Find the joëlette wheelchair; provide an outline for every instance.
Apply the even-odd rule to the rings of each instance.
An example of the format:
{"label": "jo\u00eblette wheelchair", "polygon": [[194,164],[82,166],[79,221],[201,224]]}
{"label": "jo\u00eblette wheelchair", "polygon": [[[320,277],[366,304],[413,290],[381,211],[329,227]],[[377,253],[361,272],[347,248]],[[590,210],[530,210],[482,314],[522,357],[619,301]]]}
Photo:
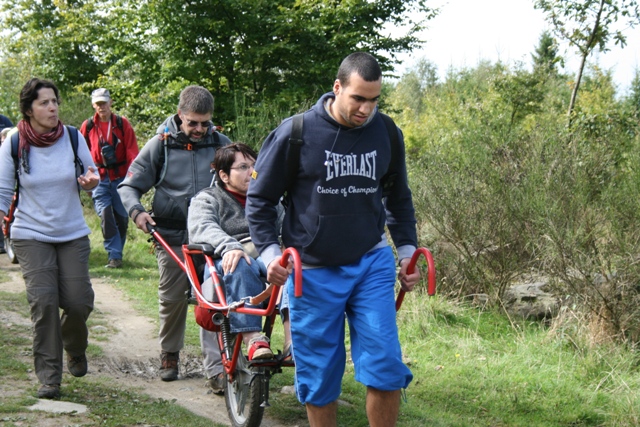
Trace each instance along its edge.
{"label": "jo\u00eblette wheelchair", "polygon": [[[249,360],[242,350],[242,333],[231,334],[228,315],[233,312],[265,317],[262,332],[270,339],[275,321],[279,314],[277,302],[282,291],[281,287],[268,284],[262,293],[231,304],[227,304],[224,288],[216,272],[213,259],[214,249],[211,245],[191,244],[181,246],[185,261],[181,260],[153,226],[147,225],[152,239],[160,246],[169,253],[188,276],[196,304],[194,309],[197,323],[206,329],[218,332],[218,344],[220,349],[225,379],[225,404],[233,427],[260,427],[265,408],[269,406],[269,381],[274,374],[282,372],[283,367],[292,367],[295,363],[293,359],[287,358],[279,349],[272,359]],[[294,291],[295,297],[302,297],[302,265],[297,251],[293,248],[286,248],[279,263],[285,267],[292,260]],[[435,267],[432,255],[426,248],[418,248],[412,257],[407,272],[413,272],[420,255],[424,255],[427,264],[428,292],[430,296],[435,295]],[[214,297],[209,299],[205,298],[199,264],[196,260],[203,258],[212,276]],[[396,310],[400,309],[406,292],[401,290],[396,300]],[[265,308],[252,308],[245,305],[259,305],[269,298]]]}

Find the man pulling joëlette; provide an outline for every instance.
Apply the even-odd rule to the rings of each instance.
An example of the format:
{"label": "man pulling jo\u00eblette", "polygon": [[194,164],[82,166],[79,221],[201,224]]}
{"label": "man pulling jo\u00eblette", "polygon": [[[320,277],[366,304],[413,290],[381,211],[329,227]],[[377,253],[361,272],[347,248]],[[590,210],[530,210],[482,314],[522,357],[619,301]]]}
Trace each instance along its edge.
{"label": "man pulling jo\u00eblette", "polygon": [[331,92],[322,96],[311,110],[305,112],[299,166],[293,182],[287,184],[288,170],[292,165],[289,140],[292,130],[292,119],[287,119],[268,136],[261,149],[249,189],[246,208],[252,239],[268,268],[268,280],[279,285],[287,278],[287,270],[279,266],[281,252],[275,227],[276,207],[282,195],[287,192],[287,206],[282,233],[283,245],[299,250],[303,265],[303,296],[294,298],[292,286],[288,286],[294,357],[296,361],[296,390],[298,398],[306,407],[310,423],[315,426],[335,426],[337,422],[337,404],[346,361],[344,315],[349,321],[352,357],[357,380],[367,387],[367,414],[371,426],[395,426],[400,402],[400,389],[407,387],[412,379],[411,371],[403,364],[396,323],[394,299],[396,272],[394,256],[385,234],[386,224],[397,249],[400,266],[398,276],[404,289],[410,292],[419,279],[419,270],[408,276],[406,270],[417,243],[416,223],[411,193],[408,185],[401,132],[397,129],[401,155],[398,159],[397,174],[391,193],[385,200],[382,196],[381,179],[390,167],[391,143],[385,124],[377,110],[381,89],[382,74],[377,61],[369,54],[358,52],[343,59]]}
{"label": "man pulling jo\u00eblette", "polygon": [[[210,186],[212,180],[211,165],[216,149],[232,142],[226,136],[217,132],[211,121],[214,107],[214,98],[206,88],[199,86],[189,86],[181,92],[178,107],[178,113],[167,118],[158,128],[158,134],[146,143],[130,167],[125,179],[117,189],[129,216],[139,229],[148,234],[147,223],[154,225],[176,254],[182,257],[181,245],[188,243],[187,214],[190,200],[201,190]],[[160,376],[163,381],[172,381],[178,378],[179,351],[183,348],[188,304],[186,294],[190,286],[188,277],[167,252],[157,247],[156,254],[160,276],[159,285],[159,299],[161,362]],[[202,330],[200,334],[206,374],[209,379],[223,371],[215,333]],[[156,188],[152,204],[153,217],[141,203],[141,196],[152,188]]]}

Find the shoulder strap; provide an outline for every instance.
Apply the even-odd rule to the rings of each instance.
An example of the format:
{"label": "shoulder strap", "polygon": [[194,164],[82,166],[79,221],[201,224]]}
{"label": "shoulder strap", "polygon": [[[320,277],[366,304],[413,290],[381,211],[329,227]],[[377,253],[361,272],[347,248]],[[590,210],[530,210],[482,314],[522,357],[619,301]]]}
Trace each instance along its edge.
{"label": "shoulder strap", "polygon": [[[292,116],[292,128],[289,140],[289,150],[287,160],[287,166],[288,168],[285,188],[288,189],[292,184],[295,179],[299,167],[300,159],[300,149],[304,142],[302,137],[303,129],[303,113]],[[383,197],[387,197],[391,192],[394,185],[398,172],[399,145],[398,130],[393,120],[385,114],[380,113],[387,129],[391,145],[391,156],[389,168],[387,172],[381,179],[381,184],[383,188]]]}
{"label": "shoulder strap", "polygon": [[383,197],[386,197],[390,195],[395,184],[398,173],[398,165],[400,145],[399,146],[398,130],[393,120],[387,114],[380,113],[381,116],[386,126],[390,141],[391,147],[391,155],[389,168],[385,174],[381,179],[381,184],[383,191]]}
{"label": "shoulder strap", "polygon": [[[159,164],[155,186],[159,185],[163,181],[166,174],[166,158],[168,149],[188,149],[182,144],[169,142],[170,136],[167,128],[164,133],[158,135],[162,142],[159,148]],[[219,133],[215,129],[212,133],[213,143],[199,144],[191,146],[190,150],[196,149],[215,147],[220,147],[221,145]]]}
{"label": "shoulder strap", "polygon": [[[65,125],[69,134],[74,156],[74,164],[76,173],[76,177],[79,177],[84,171],[83,163],[77,154],[79,141],[79,130],[71,125]],[[11,137],[11,154],[14,162],[14,166],[16,183],[16,195],[18,194],[19,184],[19,162],[18,158],[19,142],[19,132],[15,131]]]}
{"label": "shoulder strap", "polygon": [[11,139],[11,153],[14,163],[14,169],[16,180],[18,179],[19,163],[18,157],[19,143],[19,131],[18,133],[17,131],[12,134]]}
{"label": "shoulder strap", "polygon": [[[84,133],[85,140],[89,141],[89,134],[95,124],[93,118],[94,117],[92,117],[87,120],[87,125],[85,129],[85,135]],[[114,113],[115,118],[116,122],[116,128],[118,128],[123,131],[123,123],[122,116],[118,115]]]}
{"label": "shoulder strap", "polygon": [[298,171],[300,162],[300,154],[301,148],[304,143],[303,136],[303,130],[304,118],[303,113],[292,116],[292,128],[289,140],[289,147],[287,159],[287,172],[285,189],[288,190],[294,181]]}
{"label": "shoulder strap", "polygon": [[86,141],[89,142],[89,136],[90,132],[94,126],[94,123],[93,116],[87,120],[87,125],[85,129],[85,133],[84,136]]}
{"label": "shoulder strap", "polygon": [[72,147],[74,155],[74,163],[76,171],[76,178],[83,174],[84,170],[84,166],[81,160],[78,155],[79,131],[78,129],[70,125],[66,125],[67,130],[69,134]]}

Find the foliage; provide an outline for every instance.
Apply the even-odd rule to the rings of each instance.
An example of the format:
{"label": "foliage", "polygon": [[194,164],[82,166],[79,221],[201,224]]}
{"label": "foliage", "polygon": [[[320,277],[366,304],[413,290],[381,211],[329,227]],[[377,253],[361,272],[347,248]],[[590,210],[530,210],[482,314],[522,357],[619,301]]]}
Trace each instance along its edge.
{"label": "foliage", "polygon": [[596,48],[603,52],[607,51],[611,41],[624,47],[626,40],[622,30],[613,27],[621,19],[631,26],[640,23],[640,7],[636,0],[535,0],[534,7],[545,12],[555,34],[559,37],[578,49],[581,61],[576,77],[568,109],[569,119],[571,123],[574,108],[583,73],[588,55]]}
{"label": "foliage", "polygon": [[543,31],[540,37],[538,45],[535,50],[531,55],[533,64],[534,71],[545,74],[556,74],[558,65],[563,65],[563,59],[558,56],[558,48],[557,43],[548,31]]}
{"label": "foliage", "polygon": [[640,69],[636,68],[633,80],[632,80],[628,98],[627,99],[627,103],[628,107],[631,111],[631,113],[636,120],[640,120]]}
{"label": "foliage", "polygon": [[[54,80],[65,93],[76,88],[87,94],[97,87],[106,86],[112,91],[118,112],[130,118],[142,140],[152,135],[157,125],[169,114],[174,112],[180,90],[191,83],[208,87],[217,100],[214,122],[223,125],[238,118],[237,99],[246,100],[248,110],[266,101],[273,108],[291,113],[303,108],[307,102],[328,89],[342,58],[355,50],[363,50],[377,55],[384,70],[390,70],[398,53],[410,51],[421,44],[417,36],[426,20],[431,19],[437,11],[426,6],[427,0],[355,0],[347,2],[332,0],[214,0],[198,0],[186,3],[164,0],[106,0],[67,1],[3,0],[1,25],[4,29],[2,56],[21,64],[24,58],[31,67],[28,72]],[[406,28],[400,36],[388,36],[385,26]]]}
{"label": "foliage", "polygon": [[[443,294],[461,296],[482,293],[500,297],[506,288],[533,273],[550,278],[559,295],[569,295],[592,315],[591,321],[608,326],[608,336],[636,342],[640,339],[640,314],[636,308],[640,298],[640,270],[637,266],[638,220],[637,203],[640,193],[637,165],[640,150],[639,125],[629,99],[618,99],[610,72],[594,67],[588,69],[584,80],[580,105],[575,109],[573,126],[569,133],[562,117],[569,88],[563,75],[543,75],[538,68],[528,72],[521,63],[508,68],[502,64],[481,63],[477,68],[450,72],[445,81],[421,89],[414,69],[398,82],[390,101],[405,135],[408,151],[413,159],[409,171],[419,223],[421,242],[432,249],[438,266],[439,288]],[[409,93],[417,94],[421,99],[408,101]]]}

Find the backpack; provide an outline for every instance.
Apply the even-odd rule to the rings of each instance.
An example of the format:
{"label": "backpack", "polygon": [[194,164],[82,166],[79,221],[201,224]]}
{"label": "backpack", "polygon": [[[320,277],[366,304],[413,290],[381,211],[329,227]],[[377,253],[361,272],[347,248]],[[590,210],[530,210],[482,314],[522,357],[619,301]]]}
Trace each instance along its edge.
{"label": "backpack", "polygon": [[[300,113],[292,117],[292,128],[289,140],[289,150],[287,156],[288,170],[285,187],[288,191],[294,181],[299,168],[300,160],[300,149],[304,142],[302,137],[303,131],[304,113]],[[395,184],[396,179],[398,175],[398,162],[400,148],[397,127],[392,119],[385,114],[379,113],[384,121],[391,143],[391,156],[389,169],[381,179],[381,184],[383,191],[383,198],[390,195]]]}
{"label": "backpack", "polygon": [[[76,174],[76,178],[80,176],[84,171],[84,166],[77,153],[78,147],[79,133],[78,129],[72,126],[65,125],[69,134],[74,156],[74,163]],[[16,204],[17,200],[19,187],[19,160],[18,156],[19,144],[19,132],[15,131],[11,136],[11,152],[14,162],[16,185]],[[78,183],[78,191],[80,195],[81,189]]]}
{"label": "backpack", "polygon": [[[112,144],[103,144],[99,143],[101,151],[105,159],[107,158],[104,147],[109,145],[112,147],[110,151],[113,157],[114,163],[110,163],[103,165],[96,165],[99,167],[110,169],[117,168],[127,163],[124,161],[116,162],[115,152],[115,148],[120,141],[118,137],[115,134],[115,132],[111,132],[112,138]],[[93,116],[87,120],[87,124],[84,135],[86,142],[90,145],[89,135],[95,124]],[[114,113],[111,113],[115,116],[116,124],[115,130],[119,128],[124,138],[123,120],[122,117]]]}
{"label": "backpack", "polygon": [[[87,142],[89,141],[89,134],[95,124],[93,116],[87,120],[87,125],[85,131],[84,137]],[[121,130],[124,135],[123,122],[122,117],[114,113],[116,121],[116,128]],[[112,131],[113,143],[114,147],[117,144],[118,140],[114,133]]]}
{"label": "backpack", "polygon": [[156,182],[154,186],[158,186],[163,181],[166,174],[166,158],[168,153],[168,149],[180,149],[190,151],[206,148],[215,147],[220,147],[220,137],[218,132],[214,130],[212,133],[213,142],[204,144],[183,144],[176,141],[172,138],[169,138],[169,130],[167,126],[164,133],[163,133],[158,136],[162,143],[160,146],[160,153],[159,160],[160,160]]}

